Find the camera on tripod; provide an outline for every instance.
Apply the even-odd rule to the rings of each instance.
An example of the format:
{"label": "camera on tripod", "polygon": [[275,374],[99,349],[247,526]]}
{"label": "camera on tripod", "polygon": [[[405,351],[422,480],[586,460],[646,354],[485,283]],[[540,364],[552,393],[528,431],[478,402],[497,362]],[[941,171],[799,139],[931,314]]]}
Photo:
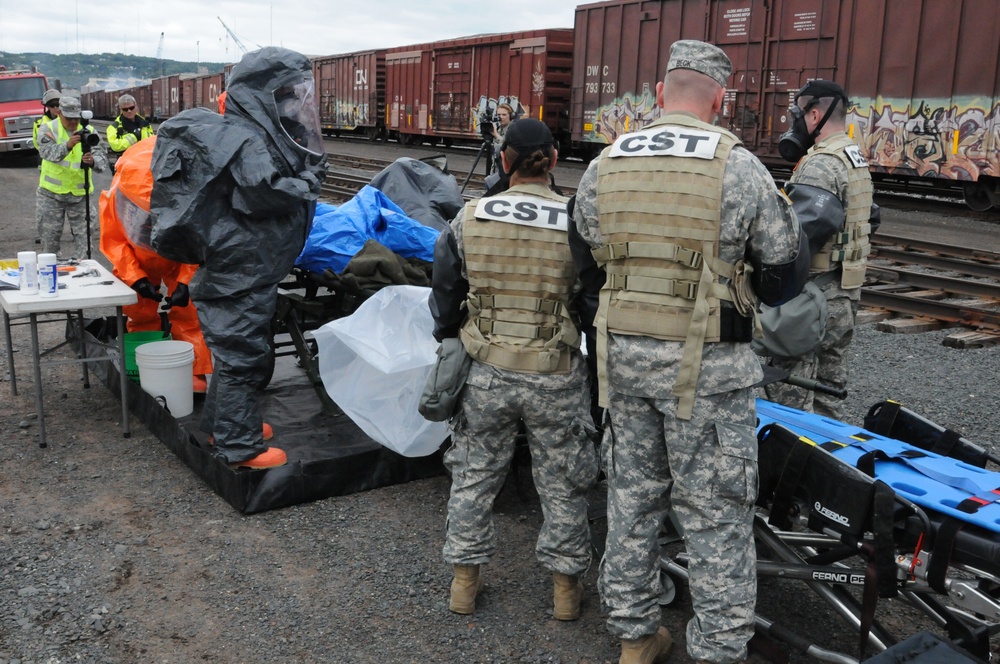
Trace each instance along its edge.
{"label": "camera on tripod", "polygon": [[493,141],[493,130],[496,119],[491,110],[480,114],[478,119],[480,132],[484,140]]}
{"label": "camera on tripod", "polygon": [[80,121],[81,129],[73,133],[81,137],[81,148],[83,153],[89,153],[92,149],[100,144],[100,136],[90,128],[89,123],[93,116],[92,111],[82,111]]}

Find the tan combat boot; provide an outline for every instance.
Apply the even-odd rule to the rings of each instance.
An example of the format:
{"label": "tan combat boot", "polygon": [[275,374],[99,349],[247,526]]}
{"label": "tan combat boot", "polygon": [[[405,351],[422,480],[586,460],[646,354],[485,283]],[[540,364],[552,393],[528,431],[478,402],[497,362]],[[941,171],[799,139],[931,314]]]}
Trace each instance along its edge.
{"label": "tan combat boot", "polygon": [[622,651],[619,664],[661,664],[667,661],[667,657],[672,645],[672,639],[668,630],[661,626],[656,633],[634,640],[622,640]]}
{"label": "tan combat boot", "polygon": [[553,617],[558,620],[563,621],[577,620],[580,616],[581,604],[584,593],[583,582],[579,577],[557,573],[553,573],[554,591],[554,606]]}
{"label": "tan combat boot", "polygon": [[483,586],[483,581],[480,575],[480,565],[455,565],[450,597],[449,610],[455,613],[466,615],[474,613],[475,608],[475,601]]}

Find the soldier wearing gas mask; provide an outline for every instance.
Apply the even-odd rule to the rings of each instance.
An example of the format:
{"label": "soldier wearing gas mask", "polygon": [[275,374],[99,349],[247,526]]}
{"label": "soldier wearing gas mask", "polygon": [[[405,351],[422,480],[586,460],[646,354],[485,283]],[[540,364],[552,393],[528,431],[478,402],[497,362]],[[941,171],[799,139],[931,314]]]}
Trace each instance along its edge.
{"label": "soldier wearing gas mask", "polygon": [[278,283],[287,276],[308,235],[326,168],[311,62],[301,54],[284,48],[268,47],[246,54],[235,68],[228,90],[225,116],[206,109],[190,109],[167,121],[159,129],[152,167],[154,181],[151,206],[155,219],[151,237],[153,248],[164,257],[200,266],[190,285],[205,339],[213,355],[214,369],[200,425],[213,438],[215,455],[233,467],[266,468],[285,464],[287,455],[279,447],[266,447],[258,391],[267,374],[270,357],[270,323],[275,309]]}
{"label": "soldier wearing gas mask", "polygon": [[[779,150],[785,159],[798,162],[785,189],[809,241],[811,254],[810,279],[824,294],[829,312],[826,330],[817,349],[798,358],[771,358],[770,364],[793,374],[843,388],[847,385],[846,351],[852,339],[869,250],[869,236],[877,224],[877,207],[872,204],[873,185],[867,162],[860,148],[845,132],[848,99],[843,87],[831,81],[813,80],[800,89],[791,110],[794,125],[780,137]],[[840,399],[783,383],[773,383],[765,388],[768,398],[782,404],[838,419],[844,416]]]}

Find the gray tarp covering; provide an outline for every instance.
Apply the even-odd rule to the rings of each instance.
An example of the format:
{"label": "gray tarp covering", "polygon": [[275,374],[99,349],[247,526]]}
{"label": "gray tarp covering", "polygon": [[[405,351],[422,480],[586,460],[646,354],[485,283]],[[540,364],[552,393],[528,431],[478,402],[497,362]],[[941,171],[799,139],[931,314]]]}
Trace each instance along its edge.
{"label": "gray tarp covering", "polygon": [[384,194],[410,217],[419,221],[423,224],[441,232],[455,216],[465,203],[454,177],[433,165],[417,159],[405,157],[397,160],[379,173],[369,183]]}

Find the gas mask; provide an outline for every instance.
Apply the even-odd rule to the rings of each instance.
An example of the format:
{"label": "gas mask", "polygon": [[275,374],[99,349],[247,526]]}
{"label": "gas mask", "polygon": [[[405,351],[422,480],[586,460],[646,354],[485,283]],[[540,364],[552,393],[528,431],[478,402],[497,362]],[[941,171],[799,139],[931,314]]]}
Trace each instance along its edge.
{"label": "gas mask", "polygon": [[297,84],[284,86],[274,91],[274,99],[280,125],[288,139],[294,144],[313,155],[323,155],[325,151],[322,138],[318,109],[314,92],[314,82],[311,77]]}
{"label": "gas mask", "polygon": [[814,144],[816,138],[836,107],[841,100],[837,98],[831,104],[822,118],[813,131],[809,132],[806,121],[805,116],[819,101],[821,97],[814,97],[804,109],[798,106],[798,94],[794,104],[788,109],[793,118],[792,126],[779,137],[778,150],[782,158],[790,162],[798,162]]}

